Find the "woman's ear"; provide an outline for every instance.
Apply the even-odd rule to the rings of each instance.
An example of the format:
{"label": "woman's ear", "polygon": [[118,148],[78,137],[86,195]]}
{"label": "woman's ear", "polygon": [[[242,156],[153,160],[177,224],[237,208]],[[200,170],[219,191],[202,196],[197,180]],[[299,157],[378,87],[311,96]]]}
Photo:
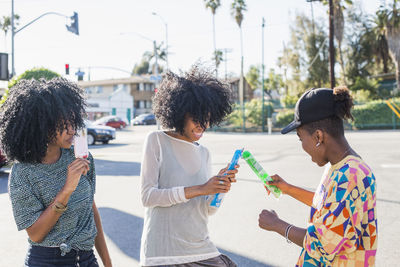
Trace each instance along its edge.
{"label": "woman's ear", "polygon": [[313,135],[313,139],[314,139],[316,143],[316,147],[320,146],[324,141],[325,136],[323,131],[319,130],[316,130]]}

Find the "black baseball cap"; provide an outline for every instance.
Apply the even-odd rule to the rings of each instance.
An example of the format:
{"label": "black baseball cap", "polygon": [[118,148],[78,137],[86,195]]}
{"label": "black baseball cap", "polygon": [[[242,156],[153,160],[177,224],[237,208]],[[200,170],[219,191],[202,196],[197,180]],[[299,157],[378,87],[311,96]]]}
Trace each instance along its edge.
{"label": "black baseball cap", "polygon": [[312,122],[318,121],[335,115],[334,107],[334,103],[333,90],[326,88],[314,88],[307,91],[301,96],[297,102],[295,107],[294,120],[284,128],[280,131],[283,135],[305,124]]}

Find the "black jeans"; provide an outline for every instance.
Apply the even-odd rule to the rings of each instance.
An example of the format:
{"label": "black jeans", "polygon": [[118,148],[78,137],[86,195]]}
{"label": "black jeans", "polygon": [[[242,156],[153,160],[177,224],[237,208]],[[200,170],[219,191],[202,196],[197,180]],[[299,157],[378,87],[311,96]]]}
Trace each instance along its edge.
{"label": "black jeans", "polygon": [[61,256],[60,248],[56,247],[52,248],[48,247],[30,246],[25,262],[25,267],[51,267],[55,266],[60,267],[99,267],[98,263],[92,250],[88,251],[80,251],[72,250],[64,256]]}

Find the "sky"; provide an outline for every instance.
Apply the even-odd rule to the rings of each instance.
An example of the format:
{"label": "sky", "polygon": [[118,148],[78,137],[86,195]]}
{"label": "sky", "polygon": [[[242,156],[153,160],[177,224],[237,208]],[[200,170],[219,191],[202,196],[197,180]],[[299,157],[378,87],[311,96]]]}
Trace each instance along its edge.
{"label": "sky", "polygon": [[[79,68],[88,74],[90,69],[90,79],[94,80],[127,77],[129,73],[98,67],[109,67],[121,69],[130,72],[136,63],[139,63],[144,52],[153,49],[152,39],[157,43],[166,42],[166,22],[168,29],[169,68],[175,72],[186,71],[195,63],[199,61],[212,68],[213,41],[212,18],[211,11],[205,8],[204,0],[52,0],[14,0],[15,13],[21,16],[18,28],[47,12],[57,12],[67,16],[72,16],[74,11],[79,14],[79,36],[67,31],[65,25],[69,23],[68,19],[62,16],[48,15],[35,22],[15,35],[15,67],[17,75],[32,67],[45,67],[64,75],[66,62],[70,65],[70,71],[73,75]],[[311,17],[311,5],[304,0],[246,0],[247,7],[242,24],[243,34],[244,73],[248,71],[250,65],[257,65],[262,63],[262,30],[261,25],[263,16],[266,22],[264,30],[264,59],[265,69],[276,68],[277,59],[282,53],[284,42],[289,42],[290,26],[298,12]],[[221,0],[221,7],[217,10],[215,18],[217,49],[229,49],[227,56],[227,73],[240,74],[240,39],[239,28],[230,13],[231,0]],[[325,19],[328,26],[327,7],[318,2],[313,2],[314,18]],[[365,13],[374,13],[382,2],[381,0],[360,0]],[[11,33],[5,38],[4,33],[0,31],[0,52],[11,53]],[[0,0],[0,17],[11,15],[11,0]],[[225,62],[219,67],[219,77],[225,76]],[[154,11],[162,17],[151,15]],[[77,79],[72,75],[70,79]],[[89,79],[87,74],[85,80]]]}

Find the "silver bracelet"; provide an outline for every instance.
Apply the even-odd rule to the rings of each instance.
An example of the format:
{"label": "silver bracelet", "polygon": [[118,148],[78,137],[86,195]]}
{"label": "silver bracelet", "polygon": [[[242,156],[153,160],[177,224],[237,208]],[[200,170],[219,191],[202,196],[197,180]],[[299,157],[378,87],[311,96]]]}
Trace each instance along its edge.
{"label": "silver bracelet", "polygon": [[293,242],[289,240],[289,235],[290,229],[295,225],[289,224],[286,228],[285,232],[285,236],[287,243],[291,243]]}

